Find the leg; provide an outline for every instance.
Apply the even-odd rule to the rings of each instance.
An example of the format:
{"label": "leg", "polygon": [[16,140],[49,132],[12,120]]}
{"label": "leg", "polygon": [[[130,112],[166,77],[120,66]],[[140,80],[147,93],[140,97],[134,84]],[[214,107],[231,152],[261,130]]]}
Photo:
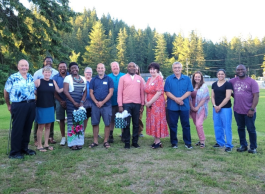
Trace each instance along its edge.
{"label": "leg", "polygon": [[47,123],[46,125],[45,123],[45,132],[44,136],[45,142],[44,143],[44,147],[49,147],[48,141],[50,133],[50,129],[51,123]]}
{"label": "leg", "polygon": [[245,120],[245,116],[241,114],[239,114],[235,112],[234,111],[234,116],[237,123],[238,129],[238,133],[240,141],[240,145],[244,147],[247,147],[248,145],[246,139],[245,125],[246,121]]}
{"label": "leg", "polygon": [[139,120],[139,133],[137,134],[141,135],[144,127],[142,120],[143,113],[144,112],[140,113]]}
{"label": "leg", "polygon": [[200,142],[200,143],[205,144],[205,136],[203,127],[203,123],[205,114],[205,110],[203,109],[197,117],[196,120],[196,124],[195,124],[197,132]]}
{"label": "leg", "polygon": [[98,144],[98,137],[99,129],[99,125],[93,125],[93,142],[97,144]]}
{"label": "leg", "polygon": [[213,114],[214,128],[216,141],[218,145],[223,146],[224,146],[225,142],[224,137],[224,130],[222,124],[221,115],[220,117],[222,109],[217,113],[216,114],[214,107],[213,109]]}
{"label": "leg", "polygon": [[133,134],[132,143],[138,143],[138,139],[139,135],[138,136],[139,130],[139,121],[140,111],[141,105],[139,104],[132,104],[132,116],[133,130]]}
{"label": "leg", "polygon": [[232,108],[222,108],[221,119],[222,117],[223,124],[225,131],[226,140],[225,147],[228,148],[232,148],[234,147],[232,143]]}
{"label": "leg", "polygon": [[180,119],[182,127],[183,133],[183,139],[185,143],[185,145],[191,145],[191,137],[190,130],[189,115],[189,110],[185,111],[180,111]]}
{"label": "leg", "polygon": [[85,120],[84,121],[84,134],[87,126],[88,118]]}
{"label": "leg", "polygon": [[105,125],[104,136],[104,143],[109,141],[108,140],[108,139],[110,135],[110,126],[112,114],[112,107],[110,106],[106,107],[102,107],[100,110],[101,116],[102,114],[103,121]]}
{"label": "leg", "polygon": [[42,143],[42,136],[43,130],[45,126],[45,124],[38,124],[37,138],[38,144],[37,148],[39,149],[43,148]]}
{"label": "leg", "polygon": [[34,141],[37,142],[37,134],[38,128],[38,124],[35,120],[34,123]]}
{"label": "leg", "polygon": [[[100,112],[100,108],[99,108],[95,105],[93,104],[95,103],[92,103],[91,112],[94,114],[91,114],[91,123],[93,127],[93,131],[94,143],[97,144],[98,144],[98,140],[99,126],[101,114]],[[92,147],[94,146],[89,146]]]}
{"label": "leg", "polygon": [[[122,133],[124,140],[125,144],[130,144],[130,128],[131,116],[130,116],[126,118],[127,120],[127,124],[126,128],[123,129],[123,133]],[[129,112],[132,116],[132,109],[131,104],[123,104],[123,109],[128,111],[128,114]]]}
{"label": "leg", "polygon": [[245,114],[245,118],[247,129],[249,134],[250,148],[252,149],[256,149],[257,147],[257,138],[255,124],[256,117],[256,113],[254,113],[253,117],[249,117],[246,115]]}
{"label": "leg", "polygon": [[168,109],[167,108],[169,123],[170,133],[170,137],[171,143],[172,145],[176,145],[178,144],[177,133],[177,129],[178,125],[177,127],[179,116],[179,111],[172,111]]}

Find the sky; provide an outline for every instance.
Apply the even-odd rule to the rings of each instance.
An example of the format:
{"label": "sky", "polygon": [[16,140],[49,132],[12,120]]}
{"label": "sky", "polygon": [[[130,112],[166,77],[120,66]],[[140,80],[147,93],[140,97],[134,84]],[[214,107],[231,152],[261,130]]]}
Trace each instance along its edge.
{"label": "sky", "polygon": [[[258,37],[261,40],[265,35],[264,14],[265,0],[182,0],[135,0],[131,1],[125,0],[69,0],[69,5],[75,12],[83,12],[84,9],[91,9],[95,8],[98,17],[101,18],[103,14],[107,15],[109,13],[112,18],[122,20],[128,25],[130,26],[134,25],[136,29],[145,29],[148,25],[159,33],[163,33],[167,32],[171,34],[176,33],[182,33],[186,38],[192,30],[196,30],[197,34],[208,40],[212,40],[214,43],[220,41],[225,35],[230,41],[233,36],[240,36],[242,40],[246,40],[251,35],[252,38]],[[20,0],[23,4],[27,5],[29,1],[25,0]]]}

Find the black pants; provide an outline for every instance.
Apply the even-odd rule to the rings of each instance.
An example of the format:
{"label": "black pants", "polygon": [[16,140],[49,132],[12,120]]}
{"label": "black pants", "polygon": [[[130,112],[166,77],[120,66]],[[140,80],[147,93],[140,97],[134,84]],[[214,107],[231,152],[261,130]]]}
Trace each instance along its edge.
{"label": "black pants", "polygon": [[124,129],[123,130],[123,137],[125,141],[125,143],[130,143],[130,122],[132,117],[133,129],[133,134],[132,143],[137,143],[138,141],[139,124],[139,120],[141,104],[129,103],[127,104],[123,104],[123,109],[128,111],[131,115],[128,119],[127,117],[128,124],[126,128]]}
{"label": "black pants", "polygon": [[36,105],[34,101],[29,103],[12,103],[11,108],[12,117],[13,121],[12,123],[11,144],[11,148],[10,155],[13,155],[20,154],[22,150],[27,150],[30,139],[30,135],[33,121],[34,121],[35,117],[35,109]]}

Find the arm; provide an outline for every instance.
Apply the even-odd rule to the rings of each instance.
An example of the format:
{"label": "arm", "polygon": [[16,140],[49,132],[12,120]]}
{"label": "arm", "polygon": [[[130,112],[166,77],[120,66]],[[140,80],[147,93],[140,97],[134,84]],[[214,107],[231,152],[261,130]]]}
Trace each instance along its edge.
{"label": "arm", "polygon": [[59,88],[56,82],[53,80],[53,81],[55,88],[56,92],[61,93],[63,92],[63,88],[59,89]]}
{"label": "arm", "polygon": [[188,91],[181,97],[180,98],[182,101],[191,95],[191,93],[192,92]]}
{"label": "arm", "polygon": [[64,93],[69,100],[73,103],[75,107],[79,107],[79,104],[76,102],[74,100],[71,96],[69,92],[69,83],[64,82],[64,86],[63,89]]}
{"label": "arm", "polygon": [[63,101],[60,97],[56,91],[54,93],[55,99],[57,99],[60,103],[63,108],[66,108],[66,101]]}
{"label": "arm", "polygon": [[11,108],[9,96],[9,94],[4,88],[4,98],[7,105],[8,110],[11,114]]}
{"label": "arm", "polygon": [[93,89],[89,89],[90,95],[90,97],[94,103],[95,103],[97,107],[99,107],[98,104],[98,102],[95,97],[93,93]]}
{"label": "arm", "polygon": [[[253,100],[252,104],[251,109],[255,109],[258,103],[259,99],[259,93],[253,93]],[[247,114],[248,117],[253,117],[254,113],[254,111],[249,110]]]}
{"label": "arm", "polygon": [[114,88],[109,88],[109,92],[105,99],[102,101],[98,102],[99,106],[99,108],[103,106],[112,96],[113,94]]}
{"label": "arm", "polygon": [[[177,104],[181,105],[185,104],[184,103],[181,99],[176,97],[170,92],[166,92],[167,97],[171,99],[177,103]],[[186,93],[183,95],[184,96]]]}
{"label": "arm", "polygon": [[156,93],[150,101],[146,103],[146,107],[151,107],[154,102],[158,99],[162,92],[161,91],[157,91]]}
{"label": "arm", "polygon": [[118,88],[118,95],[117,102],[118,100],[119,111],[120,113],[123,112],[123,95],[122,97],[123,93],[122,95],[123,91],[123,77],[121,77],[119,81]]}
{"label": "arm", "polygon": [[214,91],[212,88],[211,99],[212,103],[214,108],[215,108],[215,112],[218,113],[220,109],[218,111],[218,109],[215,103],[215,96]]}
{"label": "arm", "polygon": [[84,92],[80,103],[79,106],[83,106],[83,102],[86,100],[87,92],[87,87]]}
{"label": "arm", "polygon": [[144,109],[145,99],[144,85],[144,81],[142,77],[139,77],[143,80],[140,82],[140,88],[141,102],[140,113],[142,113]]}
{"label": "arm", "polygon": [[227,89],[226,92],[226,97],[221,103],[219,106],[214,106],[216,113],[218,113],[223,106],[225,106],[230,99],[232,91],[231,89]]}

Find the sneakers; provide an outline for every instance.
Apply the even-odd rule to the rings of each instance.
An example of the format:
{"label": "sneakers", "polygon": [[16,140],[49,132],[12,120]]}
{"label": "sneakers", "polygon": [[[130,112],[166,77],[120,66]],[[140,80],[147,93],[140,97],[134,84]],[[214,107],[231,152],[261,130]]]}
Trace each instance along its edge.
{"label": "sneakers", "polygon": [[222,146],[221,146],[217,143],[212,147],[217,148],[222,148]]}
{"label": "sneakers", "polygon": [[141,147],[137,144],[139,143],[132,143],[132,146],[136,148],[140,148]]}
{"label": "sneakers", "polygon": [[257,153],[256,149],[254,149],[250,148],[248,151],[248,153],[256,154]]}
{"label": "sneakers", "polygon": [[191,144],[185,144],[185,147],[188,149],[192,149],[193,147],[192,148]]}
{"label": "sneakers", "polygon": [[108,142],[111,143],[115,142],[114,141],[113,135],[110,135],[109,138]]}
{"label": "sneakers", "polygon": [[130,149],[130,144],[129,143],[125,143],[124,149],[125,148],[126,149]]}
{"label": "sneakers", "polygon": [[248,148],[244,146],[240,146],[240,148],[237,148],[237,152],[242,152],[247,151]]}
{"label": "sneakers", "polygon": [[143,134],[139,134],[139,137],[144,137],[144,135]]}
{"label": "sneakers", "polygon": [[177,149],[178,148],[177,144],[172,144],[172,148]]}
{"label": "sneakers", "polygon": [[66,142],[66,138],[64,137],[62,137],[60,144],[61,146],[65,146]]}
{"label": "sneakers", "polygon": [[226,149],[225,147],[225,152],[232,152],[232,148],[228,147]]}

